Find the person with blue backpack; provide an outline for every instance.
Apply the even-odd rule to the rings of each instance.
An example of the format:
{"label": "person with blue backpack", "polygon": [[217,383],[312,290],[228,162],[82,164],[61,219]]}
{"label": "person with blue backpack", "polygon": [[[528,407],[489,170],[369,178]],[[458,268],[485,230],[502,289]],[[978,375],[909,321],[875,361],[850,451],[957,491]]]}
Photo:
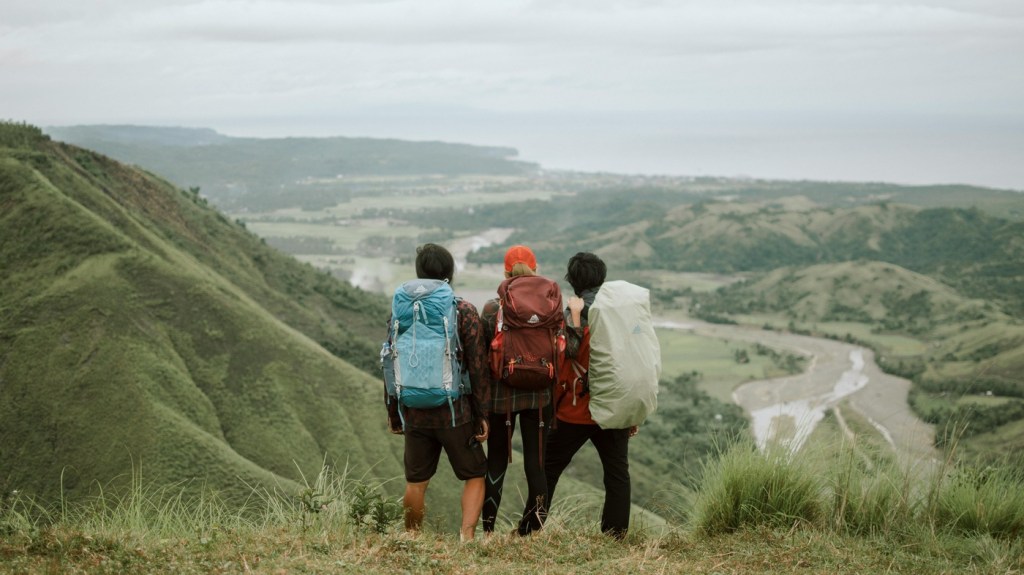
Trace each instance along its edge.
{"label": "person with blue backpack", "polygon": [[415,264],[417,279],[403,283],[395,290],[386,340],[382,346],[381,359],[386,389],[385,398],[390,432],[404,436],[404,461],[406,488],[403,502],[406,531],[419,531],[424,517],[426,491],[444,449],[456,477],[463,482],[460,540],[473,539],[483,504],[487,461],[482,444],[488,437],[488,409],[490,398],[490,378],[487,365],[487,350],[479,315],[474,305],[454,295],[451,285],[455,269],[454,259],[449,251],[440,245],[429,243],[418,248]]}

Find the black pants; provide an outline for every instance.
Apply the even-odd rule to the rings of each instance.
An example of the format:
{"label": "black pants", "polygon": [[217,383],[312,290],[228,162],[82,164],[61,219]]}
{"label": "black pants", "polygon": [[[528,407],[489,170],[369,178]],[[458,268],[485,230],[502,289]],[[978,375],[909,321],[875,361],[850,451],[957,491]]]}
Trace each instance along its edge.
{"label": "black pants", "polygon": [[548,500],[550,506],[559,478],[578,450],[589,440],[596,448],[602,464],[605,498],[601,518],[601,531],[618,538],[625,537],[629,525],[631,489],[628,462],[629,429],[602,429],[596,425],[583,425],[570,423],[559,420],[549,439],[546,449],[545,460]]}
{"label": "black pants", "polygon": [[547,485],[542,457],[548,424],[542,422],[542,415],[536,408],[511,413],[510,417],[505,413],[491,413],[489,420],[490,431],[487,443],[487,470],[485,489],[485,497],[482,514],[484,532],[493,532],[501,501],[503,485],[509,461],[509,432],[514,432],[516,417],[520,419],[523,450],[523,460],[528,488],[528,496],[523,515],[518,527],[519,534],[524,535],[531,531],[530,525],[539,525],[547,510]]}

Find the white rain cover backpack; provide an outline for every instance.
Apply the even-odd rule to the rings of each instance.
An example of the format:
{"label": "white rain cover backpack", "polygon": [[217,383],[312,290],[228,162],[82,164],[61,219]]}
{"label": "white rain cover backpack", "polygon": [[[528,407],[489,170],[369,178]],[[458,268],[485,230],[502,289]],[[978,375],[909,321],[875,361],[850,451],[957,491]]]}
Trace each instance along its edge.
{"label": "white rain cover backpack", "polygon": [[657,409],[658,385],[662,367],[659,344],[654,330],[650,309],[649,290],[625,281],[608,281],[601,286],[588,313],[591,352],[589,365],[590,415],[602,429],[621,429],[640,424]]}

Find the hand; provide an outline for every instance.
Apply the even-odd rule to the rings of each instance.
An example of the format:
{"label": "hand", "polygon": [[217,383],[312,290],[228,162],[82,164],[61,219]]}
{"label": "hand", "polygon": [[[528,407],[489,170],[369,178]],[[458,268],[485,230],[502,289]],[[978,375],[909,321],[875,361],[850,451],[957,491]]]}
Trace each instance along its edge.
{"label": "hand", "polygon": [[581,326],[581,321],[582,311],[585,305],[585,303],[583,299],[577,296],[571,296],[567,302],[570,313],[570,327],[577,328]]}
{"label": "hand", "polygon": [[631,438],[636,436],[639,432],[639,427],[637,426],[633,426],[629,428],[628,437]]}
{"label": "hand", "polygon": [[393,434],[400,435],[404,435],[404,431],[400,424],[396,427],[393,423],[392,419],[389,416],[387,421],[389,432]]}
{"label": "hand", "polygon": [[484,443],[487,439],[489,435],[489,425],[487,419],[481,419],[479,423],[478,432],[475,436],[476,441],[480,443]]}
{"label": "hand", "polygon": [[571,312],[581,312],[585,305],[585,303],[583,299],[577,296],[572,296],[567,300],[568,307]]}

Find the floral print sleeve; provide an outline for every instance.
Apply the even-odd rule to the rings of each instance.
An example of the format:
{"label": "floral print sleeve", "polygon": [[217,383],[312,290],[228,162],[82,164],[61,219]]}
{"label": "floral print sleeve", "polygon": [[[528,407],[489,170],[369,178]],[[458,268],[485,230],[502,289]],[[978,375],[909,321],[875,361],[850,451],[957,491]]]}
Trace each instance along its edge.
{"label": "floral print sleeve", "polygon": [[463,349],[463,361],[469,373],[472,388],[471,403],[473,413],[477,419],[487,418],[491,395],[491,381],[487,359],[488,355],[487,343],[489,339],[484,336],[484,327],[476,308],[470,303],[461,299],[458,306],[460,339]]}

